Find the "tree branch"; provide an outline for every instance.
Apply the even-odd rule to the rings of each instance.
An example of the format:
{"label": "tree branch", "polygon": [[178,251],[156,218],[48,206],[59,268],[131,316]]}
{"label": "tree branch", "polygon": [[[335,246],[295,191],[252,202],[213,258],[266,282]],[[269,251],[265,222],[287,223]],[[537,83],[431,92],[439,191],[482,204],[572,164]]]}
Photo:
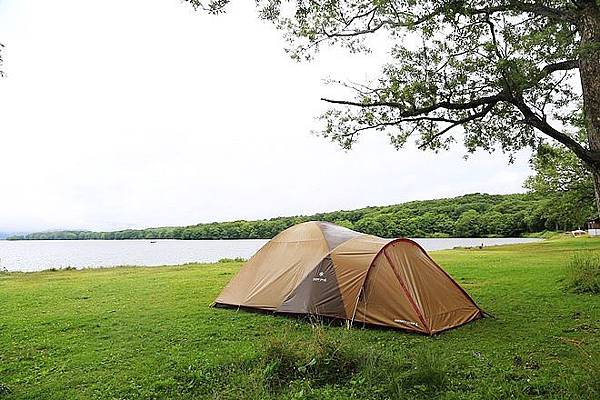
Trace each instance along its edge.
{"label": "tree branch", "polygon": [[547,65],[541,71],[547,75],[554,73],[552,72],[560,71],[564,71],[579,68],[579,60],[567,60]]}
{"label": "tree branch", "polygon": [[536,115],[526,103],[522,97],[514,97],[510,102],[519,109],[525,118],[523,122],[538,129],[539,130],[564,145],[575,153],[583,161],[590,166],[598,166],[600,163],[600,159],[597,159],[592,153],[571,137],[553,127],[545,120]]}
{"label": "tree branch", "polygon": [[[328,32],[323,28],[322,33],[328,38],[358,36],[373,33],[386,26],[395,28],[404,27],[413,27],[421,25],[443,14],[448,11],[448,4],[443,4],[430,12],[422,15],[414,15],[409,18],[405,16],[399,16],[396,11],[396,20],[385,18],[381,19],[375,26],[371,27],[371,23],[377,14],[378,7],[373,8],[365,12],[360,13],[349,18],[350,19],[343,18],[344,23],[344,27],[340,30],[336,32]],[[460,7],[463,5],[459,5],[451,11],[456,15],[472,16],[485,14],[486,15],[503,12],[517,11],[547,18],[556,21],[567,21],[575,24],[578,20],[578,14],[571,9],[567,8],[553,8],[537,2],[530,3],[510,0],[506,4],[495,6],[478,8]],[[369,22],[364,29],[358,29],[348,30],[351,24],[369,16]]]}
{"label": "tree branch", "polygon": [[466,14],[476,15],[479,14],[488,14],[513,11],[519,11],[529,13],[536,15],[543,16],[556,21],[567,21],[572,23],[576,23],[578,19],[577,15],[571,9],[565,8],[562,9],[549,7],[536,1],[536,2],[531,3],[512,0],[503,5],[494,6],[479,8],[468,8],[464,9]]}
{"label": "tree branch", "polygon": [[419,149],[424,149],[431,145],[434,141],[456,127],[483,117],[490,113],[497,103],[497,101],[490,103],[485,107],[481,110],[470,115],[460,120],[456,121],[441,131],[432,136],[428,141],[418,146]]}
{"label": "tree branch", "polygon": [[414,108],[406,110],[404,106],[400,103],[394,102],[376,102],[364,103],[345,100],[336,100],[324,98],[321,98],[322,101],[333,104],[361,107],[389,107],[404,110],[400,113],[402,117],[413,117],[430,113],[439,109],[454,110],[467,110],[472,109],[492,103],[496,103],[506,99],[504,92],[500,92],[494,95],[478,98],[462,103],[446,101],[439,102],[432,105],[418,108]]}

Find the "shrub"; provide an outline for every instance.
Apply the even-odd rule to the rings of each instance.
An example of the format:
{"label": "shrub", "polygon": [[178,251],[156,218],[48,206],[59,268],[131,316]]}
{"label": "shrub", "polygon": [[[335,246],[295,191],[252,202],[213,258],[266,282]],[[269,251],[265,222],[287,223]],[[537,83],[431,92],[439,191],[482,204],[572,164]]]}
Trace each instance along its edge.
{"label": "shrub", "polygon": [[73,271],[77,270],[77,268],[72,266],[68,266],[64,267],[53,267],[43,270],[45,272],[52,272],[69,271]]}
{"label": "shrub", "polygon": [[567,266],[566,281],[566,288],[576,293],[585,293],[600,294],[600,254],[595,254],[591,252],[579,252],[574,255]]}
{"label": "shrub", "polygon": [[224,263],[243,262],[247,261],[246,259],[239,257],[235,257],[237,258],[222,258],[218,260],[218,263]]}
{"label": "shrub", "polygon": [[450,238],[450,234],[441,232],[436,232],[432,234],[429,236],[432,238]]}

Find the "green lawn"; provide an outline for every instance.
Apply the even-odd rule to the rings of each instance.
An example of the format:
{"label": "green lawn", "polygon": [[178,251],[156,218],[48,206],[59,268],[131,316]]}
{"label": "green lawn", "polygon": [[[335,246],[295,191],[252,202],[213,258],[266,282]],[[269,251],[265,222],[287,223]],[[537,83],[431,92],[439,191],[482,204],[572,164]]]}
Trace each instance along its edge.
{"label": "green lawn", "polygon": [[[290,318],[208,307],[213,299],[240,267],[238,263],[149,268],[121,268],[29,273],[0,273],[0,399],[177,398],[415,398],[593,398],[600,395],[600,296],[567,293],[562,287],[565,267],[575,250],[600,251],[600,240],[581,238],[482,249],[441,251],[430,253],[473,297],[480,306],[495,316],[431,337],[388,330],[327,326],[317,329],[307,322]],[[281,387],[266,387],[260,379],[271,372],[266,354],[273,349],[273,337],[294,345],[298,353],[310,353],[315,335],[324,335],[345,353],[361,358],[362,364],[337,381],[318,382],[307,375],[286,383]],[[422,360],[433,360],[433,369],[442,374],[446,382],[438,387],[429,387],[427,370],[423,381],[414,380],[415,371],[423,371]],[[373,371],[389,373],[373,377]]]}

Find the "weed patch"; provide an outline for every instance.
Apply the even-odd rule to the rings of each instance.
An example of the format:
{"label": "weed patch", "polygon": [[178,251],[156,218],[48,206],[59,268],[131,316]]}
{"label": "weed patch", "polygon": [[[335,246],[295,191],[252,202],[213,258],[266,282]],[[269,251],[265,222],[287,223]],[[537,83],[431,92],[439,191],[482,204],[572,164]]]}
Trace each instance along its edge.
{"label": "weed patch", "polygon": [[281,338],[272,339],[267,345],[262,360],[264,379],[271,388],[280,388],[295,380],[307,380],[318,386],[347,382],[360,366],[362,357],[357,352],[352,352],[339,341],[331,338],[326,335],[321,327],[315,326],[309,342],[302,342]]}
{"label": "weed patch", "polygon": [[189,366],[182,372],[175,377],[176,383],[174,388],[165,392],[171,397],[180,396],[184,398],[208,398],[231,399],[259,399],[266,398],[266,392],[261,378],[257,371],[253,366],[253,360],[244,360],[239,362],[224,363],[216,366]]}
{"label": "weed patch", "polygon": [[403,381],[403,386],[408,389],[415,389],[419,391],[430,393],[440,391],[448,386],[448,365],[442,354],[428,349],[414,353],[412,363],[413,366]]}
{"label": "weed patch", "polygon": [[9,394],[11,392],[10,388],[6,385],[0,382],[0,397],[2,397]]}
{"label": "weed patch", "polygon": [[600,294],[600,254],[589,252],[579,252],[574,254],[567,267],[566,282],[566,288],[576,293],[583,293]]}
{"label": "weed patch", "polygon": [[256,356],[236,363],[227,363],[211,368],[190,368],[178,378],[177,392],[181,394],[224,398],[311,398],[312,394],[335,393],[335,388],[347,388],[357,398],[391,399],[409,395],[413,397],[429,397],[449,388],[448,365],[443,354],[426,349],[414,351],[408,359],[400,361],[378,349],[355,350],[340,340],[330,337],[322,327],[314,326],[308,339],[294,338],[287,334],[268,340]]}

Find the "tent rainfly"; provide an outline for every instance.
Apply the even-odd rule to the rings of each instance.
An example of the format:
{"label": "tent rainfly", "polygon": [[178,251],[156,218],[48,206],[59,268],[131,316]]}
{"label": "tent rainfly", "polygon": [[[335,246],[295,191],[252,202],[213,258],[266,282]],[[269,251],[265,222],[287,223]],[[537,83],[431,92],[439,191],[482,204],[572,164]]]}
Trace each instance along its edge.
{"label": "tent rainfly", "polygon": [[484,313],[458,284],[430,258],[421,246],[409,239],[386,239],[361,233],[326,222],[306,222],[291,227],[281,232],[266,244],[246,263],[215,300],[214,305],[250,308],[280,313],[313,315],[346,320],[350,322],[391,327],[431,335],[482,318]]}

